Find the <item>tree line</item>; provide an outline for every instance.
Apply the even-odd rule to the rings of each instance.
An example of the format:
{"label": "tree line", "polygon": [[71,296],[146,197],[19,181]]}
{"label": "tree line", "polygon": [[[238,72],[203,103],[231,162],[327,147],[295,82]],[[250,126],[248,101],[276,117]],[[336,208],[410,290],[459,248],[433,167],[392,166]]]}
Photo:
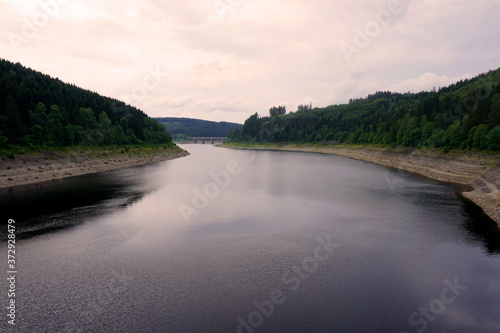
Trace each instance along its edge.
{"label": "tree line", "polygon": [[16,145],[33,147],[44,146],[50,147],[72,145],[85,145],[90,146],[101,145],[146,144],[168,144],[172,141],[170,135],[166,132],[165,127],[138,109],[118,100],[101,96],[94,92],[88,91],[71,84],[66,84],[59,80],[14,63],[0,59],[0,146]]}
{"label": "tree line", "polygon": [[393,146],[422,147],[439,147],[447,151],[451,149],[479,149],[500,150],[500,68],[469,80],[463,80],[452,85],[428,92],[410,93],[377,92],[364,98],[351,99],[348,104],[330,106],[323,108],[316,108],[301,106],[297,111],[286,114],[277,114],[274,107],[270,111],[269,116],[260,116],[256,113],[247,119],[241,129],[234,130],[228,135],[231,142],[282,142],[313,143],[325,142],[332,143],[373,144]]}
{"label": "tree line", "polygon": [[157,121],[165,126],[168,132],[174,137],[227,137],[229,132],[234,129],[243,127],[241,124],[226,122],[218,122],[187,118],[165,117],[167,118],[156,118]]}

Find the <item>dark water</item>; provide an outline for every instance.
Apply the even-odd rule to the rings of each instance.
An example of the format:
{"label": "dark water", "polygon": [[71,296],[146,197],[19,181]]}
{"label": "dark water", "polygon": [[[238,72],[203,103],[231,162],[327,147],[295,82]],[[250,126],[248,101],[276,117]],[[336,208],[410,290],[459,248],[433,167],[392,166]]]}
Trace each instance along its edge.
{"label": "dark water", "polygon": [[[500,332],[500,231],[476,206],[458,196],[453,186],[395,170],[345,158],[318,154],[238,151],[199,145],[188,145],[191,156],[158,164],[80,177],[0,192],[0,207],[5,224],[8,218],[16,219],[17,231],[17,330],[21,332]],[[6,233],[4,225],[1,232],[4,245]],[[2,278],[1,290],[9,289]],[[6,297],[2,297],[2,309],[6,307]]]}

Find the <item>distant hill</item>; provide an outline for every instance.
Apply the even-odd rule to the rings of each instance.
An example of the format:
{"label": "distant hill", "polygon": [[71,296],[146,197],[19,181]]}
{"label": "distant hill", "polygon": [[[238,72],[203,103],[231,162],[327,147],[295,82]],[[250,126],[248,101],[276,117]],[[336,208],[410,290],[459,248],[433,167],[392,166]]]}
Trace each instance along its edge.
{"label": "distant hill", "polygon": [[243,126],[240,124],[228,122],[218,122],[187,118],[182,118],[168,117],[166,118],[155,118],[159,123],[164,125],[169,133],[176,139],[180,139],[184,137],[227,137],[229,132],[232,130],[237,129]]}
{"label": "distant hill", "polygon": [[104,145],[143,144],[171,144],[171,137],[157,121],[149,117],[142,111],[121,101],[103,96],[91,91],[61,81],[16,63],[0,59],[0,148],[8,147],[13,144],[21,146],[36,147],[55,147],[75,145],[95,146]]}

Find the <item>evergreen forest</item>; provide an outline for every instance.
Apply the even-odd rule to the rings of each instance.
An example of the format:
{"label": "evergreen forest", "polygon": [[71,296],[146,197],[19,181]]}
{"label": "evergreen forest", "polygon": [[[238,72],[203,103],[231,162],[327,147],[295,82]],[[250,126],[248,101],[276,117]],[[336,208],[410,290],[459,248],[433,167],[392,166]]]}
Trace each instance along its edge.
{"label": "evergreen forest", "polygon": [[269,116],[260,116],[257,112],[248,118],[241,129],[234,129],[229,135],[230,142],[265,143],[271,142],[328,143],[374,144],[388,146],[424,147],[441,148],[445,151],[453,149],[500,150],[500,69],[467,80],[463,80],[452,85],[427,92],[413,93],[376,92],[364,98],[351,99],[348,104],[330,106],[322,108],[312,108],[312,105],[300,105],[297,111],[286,114],[285,106],[273,107],[269,110]]}
{"label": "evergreen forest", "polygon": [[102,96],[94,92],[77,87],[15,63],[0,59],[0,147],[6,148],[10,145],[24,146],[33,148],[40,147],[56,147],[76,145],[93,146],[117,145],[170,144],[172,140],[165,127],[146,115],[143,111],[118,100]]}
{"label": "evergreen forest", "polygon": [[158,122],[164,125],[173,138],[181,138],[185,139],[188,137],[227,137],[230,131],[241,127],[243,125],[229,122],[218,122],[187,118],[179,118],[170,117],[166,118],[155,118]]}

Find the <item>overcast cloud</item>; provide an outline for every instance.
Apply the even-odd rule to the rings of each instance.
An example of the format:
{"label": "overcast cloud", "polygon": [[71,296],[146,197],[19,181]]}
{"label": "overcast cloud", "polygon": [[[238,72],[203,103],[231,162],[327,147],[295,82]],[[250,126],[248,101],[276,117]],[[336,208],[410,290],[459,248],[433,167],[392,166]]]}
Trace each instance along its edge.
{"label": "overcast cloud", "polygon": [[286,105],[288,111],[295,111],[298,104],[312,104],[319,107],[347,102],[351,98],[363,97],[378,90],[389,90],[403,92],[429,90],[500,67],[500,0],[352,0],[348,1],[304,0],[156,0],[39,0],[0,0],[0,57],[16,62],[98,93],[123,100],[140,108],[151,116],[193,117],[210,120],[242,122],[255,112],[265,115],[273,105]]}

